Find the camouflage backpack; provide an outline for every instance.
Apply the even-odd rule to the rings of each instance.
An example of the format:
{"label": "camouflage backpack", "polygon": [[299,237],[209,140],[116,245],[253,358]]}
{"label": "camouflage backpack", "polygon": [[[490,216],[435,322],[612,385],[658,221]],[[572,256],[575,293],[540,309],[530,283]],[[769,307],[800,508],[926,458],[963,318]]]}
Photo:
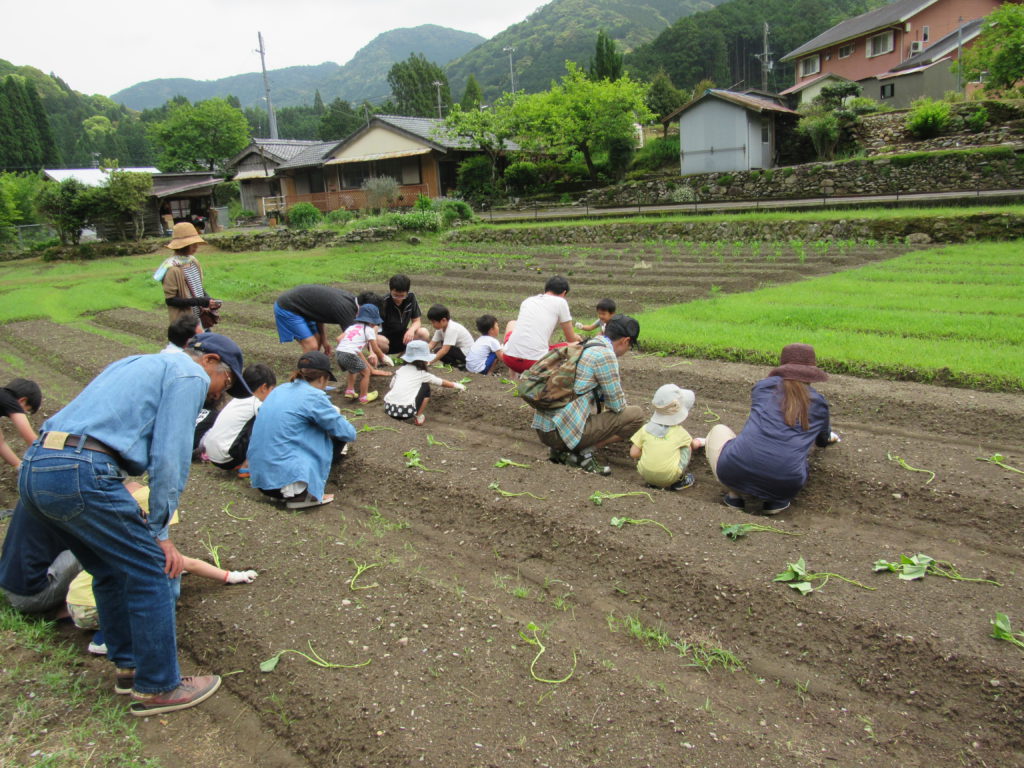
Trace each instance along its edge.
{"label": "camouflage backpack", "polygon": [[573,390],[580,358],[584,350],[596,346],[600,346],[600,342],[588,342],[587,344],[558,347],[550,350],[526,371],[522,373],[517,387],[519,397],[538,410],[558,410],[581,396]]}

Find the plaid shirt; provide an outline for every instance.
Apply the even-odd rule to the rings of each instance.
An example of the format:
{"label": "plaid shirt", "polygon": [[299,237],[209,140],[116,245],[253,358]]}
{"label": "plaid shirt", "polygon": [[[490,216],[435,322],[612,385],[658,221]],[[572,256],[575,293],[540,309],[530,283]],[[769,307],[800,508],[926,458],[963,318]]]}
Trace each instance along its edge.
{"label": "plaid shirt", "polygon": [[596,338],[599,344],[589,346],[580,356],[574,388],[579,397],[562,408],[554,410],[536,410],[532,424],[532,428],[547,432],[557,430],[566,447],[573,448],[579,444],[589,417],[597,411],[596,406],[600,395],[606,409],[619,413],[626,407],[626,399],[621,386],[618,362],[610,340],[603,335]]}

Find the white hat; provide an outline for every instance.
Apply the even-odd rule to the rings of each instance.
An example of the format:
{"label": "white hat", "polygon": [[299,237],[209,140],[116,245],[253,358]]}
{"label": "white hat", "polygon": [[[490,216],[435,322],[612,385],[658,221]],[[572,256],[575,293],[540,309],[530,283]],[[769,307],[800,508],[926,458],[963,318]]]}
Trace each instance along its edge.
{"label": "white hat", "polygon": [[695,394],[690,390],[681,388],[674,384],[667,384],[660,387],[653,397],[652,402],[655,412],[651,419],[653,423],[669,426],[678,425],[686,419],[695,402]]}
{"label": "white hat", "polygon": [[433,359],[433,357],[426,342],[422,340],[413,340],[407,345],[405,353],[402,355],[402,359],[410,363],[421,360],[427,362]]}

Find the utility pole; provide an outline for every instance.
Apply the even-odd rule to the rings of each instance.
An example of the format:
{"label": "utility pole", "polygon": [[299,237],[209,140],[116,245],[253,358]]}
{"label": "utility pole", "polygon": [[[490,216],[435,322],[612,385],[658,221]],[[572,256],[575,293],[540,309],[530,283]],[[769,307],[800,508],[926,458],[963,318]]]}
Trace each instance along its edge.
{"label": "utility pole", "polygon": [[513,66],[513,55],[517,49],[511,46],[507,46],[501,49],[509,54],[510,82],[510,92],[515,93],[514,71]]}
{"label": "utility pole", "polygon": [[279,138],[275,111],[271,99],[269,81],[265,64],[265,54],[264,43],[261,32],[258,32],[259,47],[257,50],[261,59],[261,64],[268,114],[270,138],[275,139]]}
{"label": "utility pole", "polygon": [[441,90],[443,83],[440,81],[435,80],[432,84],[435,86],[437,94],[437,106],[438,118],[439,120],[443,119],[442,113],[441,98]]}
{"label": "utility pole", "polygon": [[957,41],[957,46],[956,89],[960,93],[963,87],[961,76],[961,67],[960,65],[962,53],[962,41],[963,19],[962,16],[958,18]]}
{"label": "utility pole", "polygon": [[771,60],[771,56],[768,39],[769,35],[769,26],[767,22],[763,23],[763,49],[761,54],[755,54],[755,58],[759,60],[761,64],[761,89],[766,92],[769,90],[769,74],[773,68],[773,63]]}

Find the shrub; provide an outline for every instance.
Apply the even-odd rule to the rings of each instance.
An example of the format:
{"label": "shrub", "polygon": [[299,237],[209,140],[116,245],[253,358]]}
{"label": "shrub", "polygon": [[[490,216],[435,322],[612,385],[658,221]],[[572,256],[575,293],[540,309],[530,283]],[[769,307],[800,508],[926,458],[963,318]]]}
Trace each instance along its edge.
{"label": "shrub", "polygon": [[834,156],[835,150],[840,138],[840,123],[838,117],[832,113],[821,113],[819,114],[810,114],[800,119],[797,125],[797,131],[812,142],[819,160],[829,160]]}
{"label": "shrub", "polygon": [[388,209],[393,206],[399,195],[399,184],[397,180],[389,176],[381,176],[367,179],[362,186],[367,202],[367,207],[374,210]]}
{"label": "shrub", "polygon": [[430,197],[424,194],[420,193],[417,198],[413,206],[413,209],[419,211],[430,211],[434,210],[434,202]]}
{"label": "shrub", "polygon": [[468,158],[460,163],[458,167],[457,186],[463,197],[469,200],[478,201],[488,201],[498,197],[498,191],[493,181],[493,171],[490,160],[486,156],[476,155]]}
{"label": "shrub", "polygon": [[441,213],[444,224],[447,228],[456,219],[471,221],[474,217],[472,209],[466,202],[459,200],[445,200],[442,204],[441,209]]}
{"label": "shrub", "polygon": [[979,105],[977,109],[965,117],[964,121],[965,125],[968,130],[975,133],[983,131],[986,127],[989,119],[989,112],[985,106]]}
{"label": "shrub", "polygon": [[727,187],[731,186],[734,180],[734,175],[727,173],[725,173],[718,176],[716,182],[716,186],[728,188]]}
{"label": "shrub", "polygon": [[329,212],[324,217],[327,223],[334,228],[338,228],[342,227],[357,217],[355,212],[344,208],[340,208]]}
{"label": "shrub", "polygon": [[310,203],[304,202],[299,202],[287,210],[287,220],[289,228],[304,230],[312,228],[319,224],[322,219],[322,215],[320,211]]}
{"label": "shrub", "polygon": [[680,150],[678,134],[667,137],[652,139],[643,147],[636,152],[632,165],[634,169],[649,171],[655,171],[670,167],[677,170],[680,162],[679,154]]}
{"label": "shrub", "polygon": [[540,178],[538,166],[534,163],[529,161],[521,161],[510,164],[505,170],[504,179],[511,193],[528,194],[536,190]]}
{"label": "shrub", "polygon": [[912,102],[912,110],[908,113],[905,125],[908,131],[915,137],[919,139],[928,139],[939,135],[948,129],[951,121],[951,105],[947,102],[935,100],[925,97]]}
{"label": "shrub", "polygon": [[388,227],[394,227],[400,230],[411,231],[441,231],[441,215],[435,211],[412,211],[406,213],[386,213],[375,216],[364,217],[357,220],[352,228],[365,229]]}
{"label": "shrub", "polygon": [[672,189],[668,195],[671,200],[676,203],[688,203],[696,201],[696,194],[692,188],[683,184]]}
{"label": "shrub", "polygon": [[610,140],[608,146],[607,166],[609,174],[613,180],[621,181],[632,161],[636,153],[635,143],[633,137],[625,138],[619,137]]}

